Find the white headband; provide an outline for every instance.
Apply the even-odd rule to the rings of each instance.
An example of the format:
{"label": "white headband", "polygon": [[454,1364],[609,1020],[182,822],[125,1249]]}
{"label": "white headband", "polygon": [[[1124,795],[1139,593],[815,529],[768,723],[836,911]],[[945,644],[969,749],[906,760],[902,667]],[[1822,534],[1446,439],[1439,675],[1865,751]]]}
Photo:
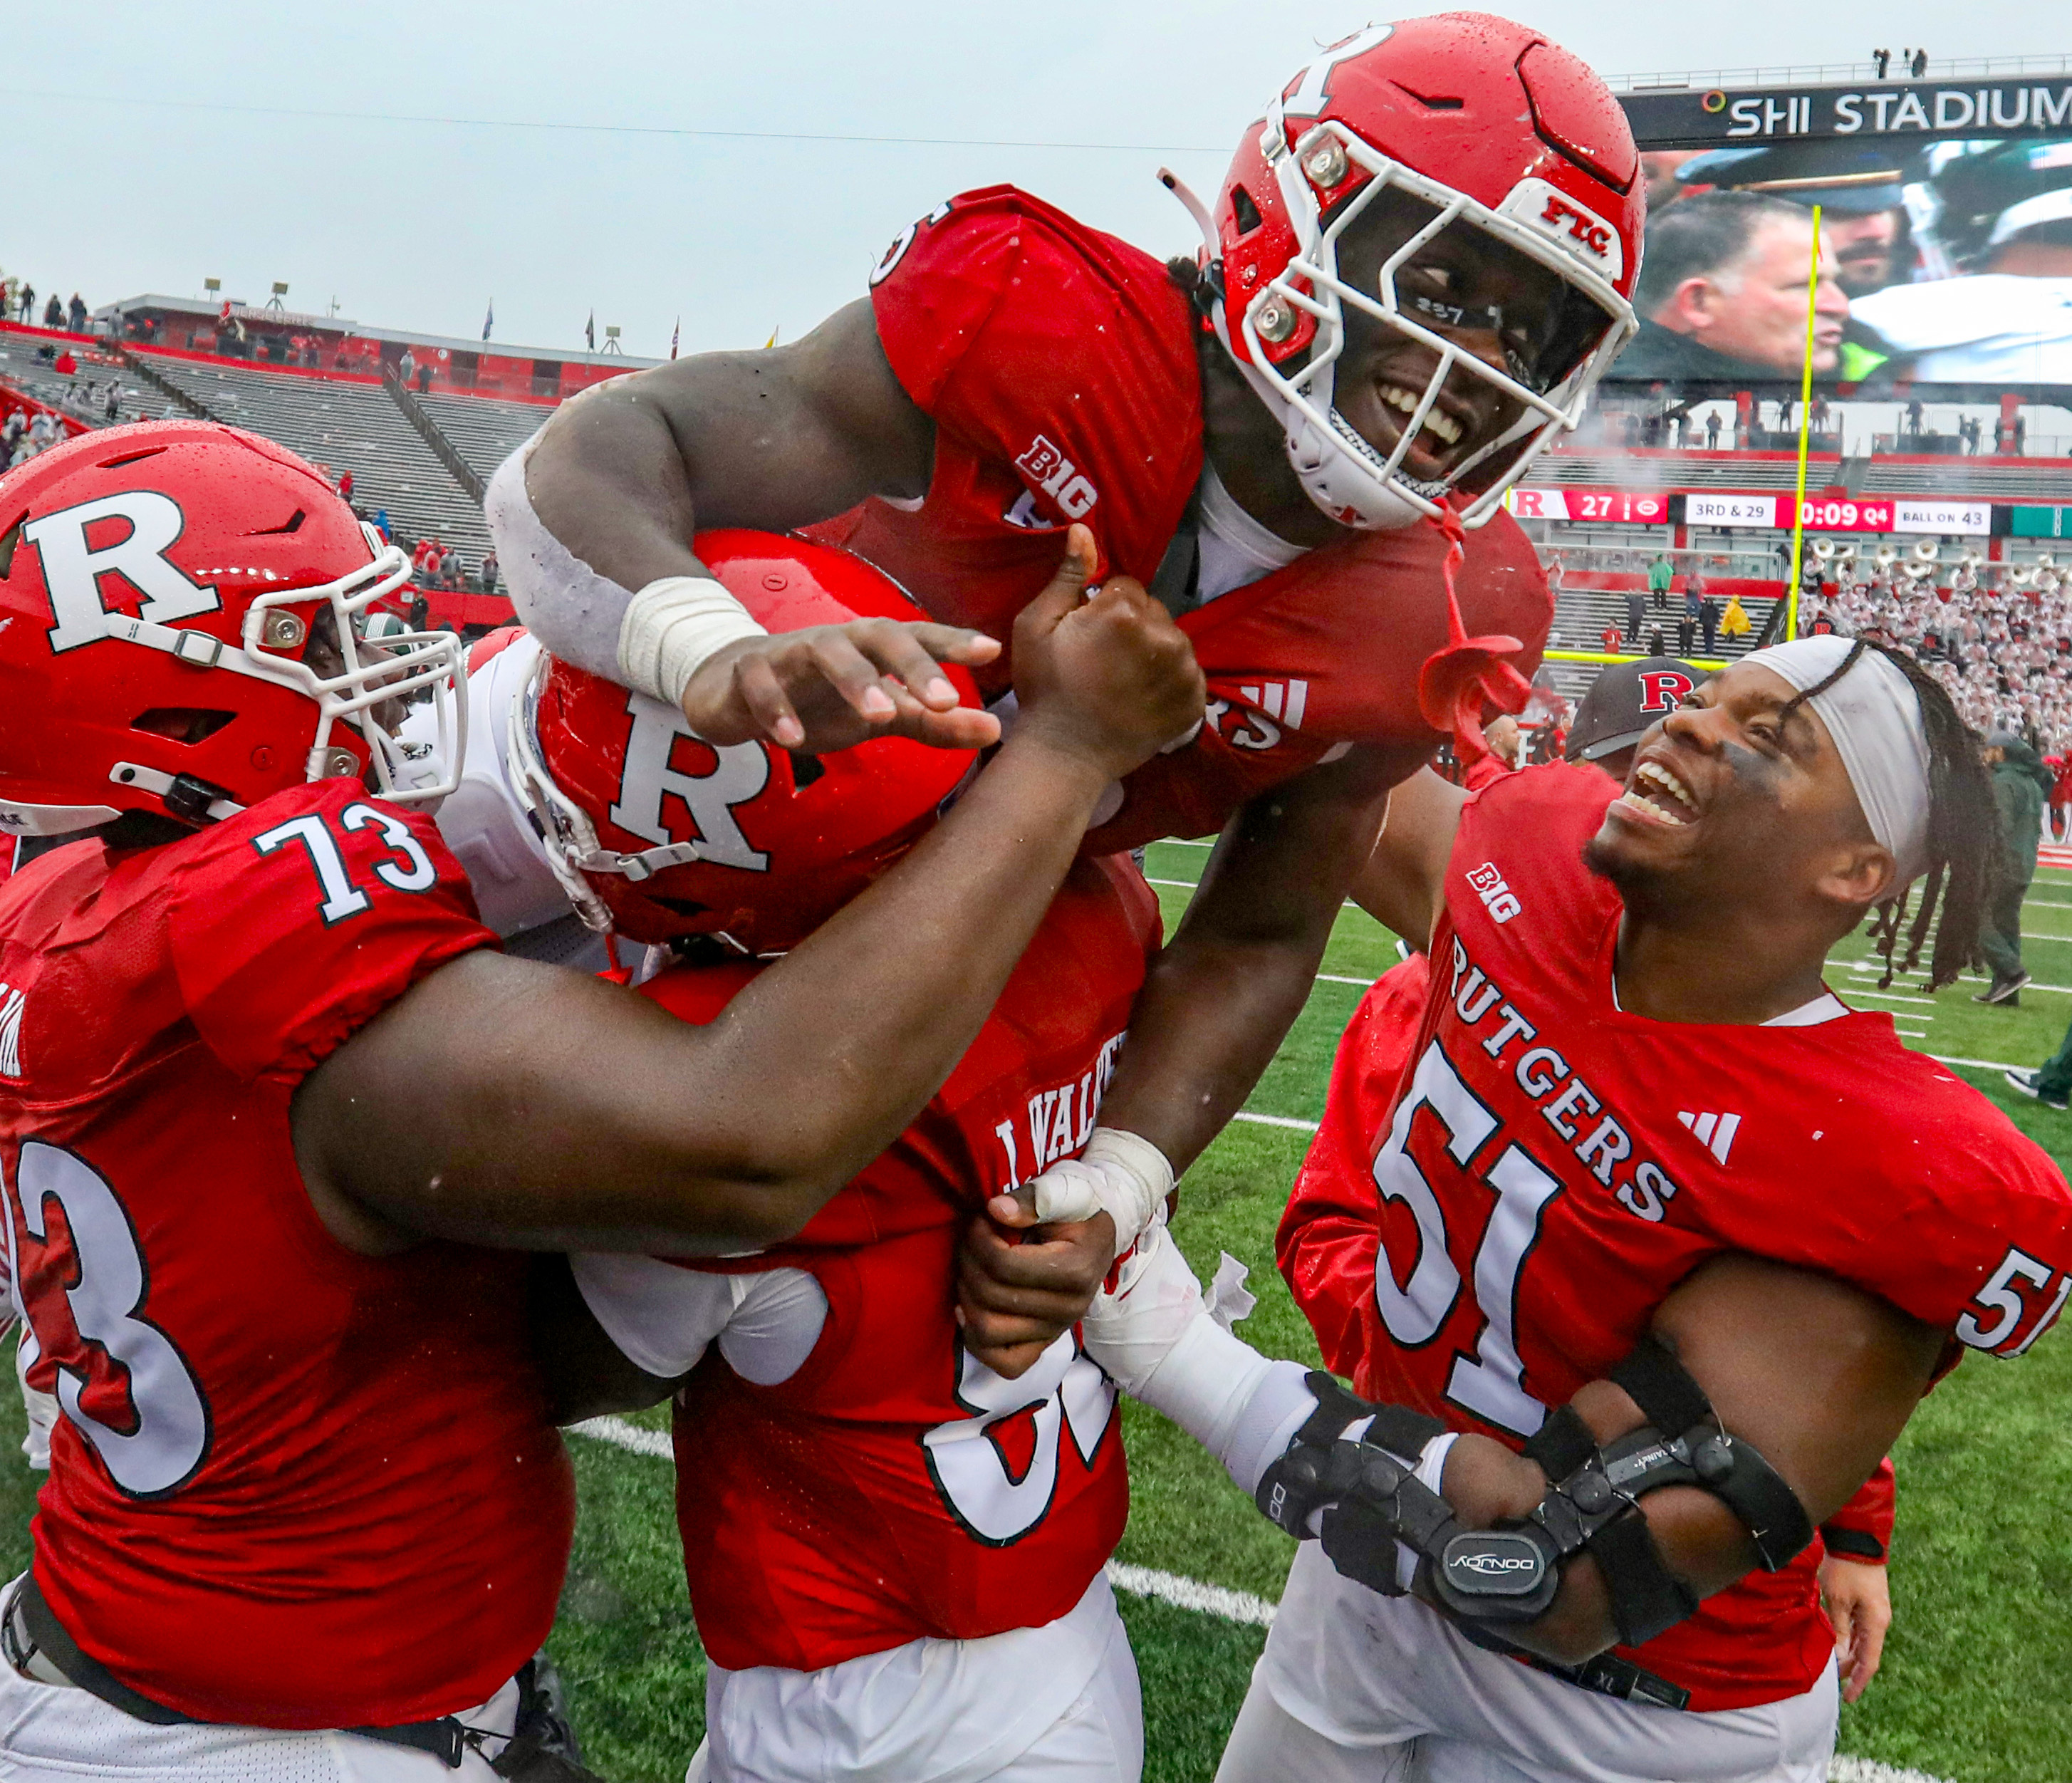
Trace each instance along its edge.
{"label": "white headband", "polygon": [[[1881,653],[1867,648],[1847,676],[1807,702],[1823,721],[1836,747],[1873,835],[1897,863],[1897,892],[1925,871],[1930,805],[1930,755],[1918,696],[1905,674]],[[1836,672],[1853,646],[1852,639],[1829,635],[1803,639],[1752,653],[1742,661],[1768,669],[1803,694]]]}

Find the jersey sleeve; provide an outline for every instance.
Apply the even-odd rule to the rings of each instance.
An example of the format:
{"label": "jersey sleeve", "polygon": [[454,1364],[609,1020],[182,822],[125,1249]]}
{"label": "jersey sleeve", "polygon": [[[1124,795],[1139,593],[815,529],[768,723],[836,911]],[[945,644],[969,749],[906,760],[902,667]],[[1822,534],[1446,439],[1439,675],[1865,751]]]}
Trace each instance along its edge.
{"label": "jersey sleeve", "polygon": [[1156,260],[1084,226],[1012,187],[997,187],[953,198],[900,237],[873,274],[871,296],[879,340],[901,387],[935,424],[981,459],[1011,463],[1029,492],[1028,525],[1046,529],[1084,519],[1129,573],[1149,579],[1199,471],[1198,378],[1186,303]]}
{"label": "jersey sleeve", "polygon": [[1893,1463],[1889,1456],[1852,1498],[1822,1526],[1821,1534],[1830,1554],[1861,1563],[1881,1565],[1888,1560],[1896,1516],[1896,1480]]}
{"label": "jersey sleeve", "polygon": [[1324,1117],[1297,1176],[1276,1237],[1276,1261],[1331,1372],[1357,1381],[1363,1358],[1375,1351],[1380,1337],[1374,1282],[1379,1253],[1380,1207],[1371,1169],[1375,1139],[1382,1131],[1420,1025],[1429,970],[1420,954],[1385,974],[1367,994],[1342,1039],[1334,1061]]}
{"label": "jersey sleeve", "polygon": [[[1790,1150],[1767,1154],[1758,1136],[1747,1161],[1772,1187],[1762,1192],[1715,1200],[1707,1219],[1727,1246],[1840,1277],[1971,1349],[2008,1359],[2026,1353],[2072,1298],[2072,1190],[2052,1159],[1980,1093],[1935,1063],[1891,1041],[1886,1064],[1868,1089],[1860,1053],[1836,1062],[1832,1073],[1812,1054],[1789,1091],[1795,1118],[1775,1123]],[[1806,1166],[1805,1147],[1794,1137],[1811,1126],[1842,1145],[1827,1193],[1808,1198],[1786,1165]]]}
{"label": "jersey sleeve", "polygon": [[373,800],[353,782],[340,780],[274,798],[218,827],[212,846],[185,863],[169,887],[166,918],[172,961],[187,1015],[204,1044],[237,1077],[299,1081],[353,1033],[432,970],[496,939],[479,920],[465,877],[429,817]]}

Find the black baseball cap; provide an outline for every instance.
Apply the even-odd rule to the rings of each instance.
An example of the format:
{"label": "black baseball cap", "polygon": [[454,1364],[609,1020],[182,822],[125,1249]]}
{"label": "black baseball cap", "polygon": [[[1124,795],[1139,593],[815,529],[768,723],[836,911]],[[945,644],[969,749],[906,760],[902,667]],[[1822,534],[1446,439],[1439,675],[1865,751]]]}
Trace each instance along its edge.
{"label": "black baseball cap", "polygon": [[1823,139],[1807,142],[1780,142],[1765,146],[1712,150],[1683,163],[1674,175],[1679,184],[1756,191],[1808,207],[1817,203],[1829,211],[1868,215],[1901,207],[1906,176],[1907,155],[1873,146]]}
{"label": "black baseball cap", "polygon": [[1635,661],[1605,665],[1580,704],[1567,737],[1567,760],[1589,763],[1636,743],[1651,726],[1679,706],[1685,695],[1707,675],[1690,664],[1670,657],[1655,657]]}

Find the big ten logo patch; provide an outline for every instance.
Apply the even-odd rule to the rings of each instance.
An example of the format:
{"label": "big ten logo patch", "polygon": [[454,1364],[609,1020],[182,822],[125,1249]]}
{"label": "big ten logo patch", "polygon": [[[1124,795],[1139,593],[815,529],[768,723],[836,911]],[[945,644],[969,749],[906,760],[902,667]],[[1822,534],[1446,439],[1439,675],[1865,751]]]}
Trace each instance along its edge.
{"label": "big ten logo patch", "polygon": [[1486,863],[1470,871],[1466,875],[1468,885],[1475,892],[1494,921],[1502,925],[1519,914],[1522,906],[1493,863]]}
{"label": "big ten logo patch", "polygon": [[[1083,1147],[1092,1132],[1102,1097],[1114,1073],[1116,1056],[1126,1036],[1120,1032],[1104,1040],[1092,1065],[1085,1072],[1054,1087],[1036,1090],[1027,1097],[1024,1120],[1003,1119],[993,1128],[1003,1148],[1005,1179],[995,1192],[1009,1192],[1025,1180]],[[1026,1177],[1021,1140],[1025,1135],[1029,1143]]]}
{"label": "big ten logo patch", "polygon": [[[1034,484],[1037,491],[1050,498],[1068,519],[1083,519],[1097,502],[1098,494],[1092,484],[1055,444],[1040,434],[1016,461],[1016,468]],[[1026,519],[1015,524],[1030,525]]]}

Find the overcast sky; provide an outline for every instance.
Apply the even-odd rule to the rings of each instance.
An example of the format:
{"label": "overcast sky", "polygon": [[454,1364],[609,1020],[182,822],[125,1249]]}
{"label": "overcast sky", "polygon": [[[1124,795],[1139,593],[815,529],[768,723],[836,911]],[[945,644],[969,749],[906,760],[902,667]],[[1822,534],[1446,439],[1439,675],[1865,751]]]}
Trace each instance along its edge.
{"label": "overcast sky", "polygon": [[[1381,16],[1367,0],[1054,1],[1013,8],[913,0],[655,5],[609,0],[286,6],[277,0],[212,10],[121,0],[95,7],[10,7],[1,84],[0,269],[97,304],[150,290],[199,296],[205,276],[256,304],[282,278],[290,307],[473,338],[493,297],[497,341],[552,350],[580,348],[585,318],[622,327],[627,351],[660,356],[680,315],[685,352],[792,337],[862,290],[869,267],[897,231],[952,191],[1008,180],[1160,253],[1190,247],[1193,227],[1153,177],[1161,159],[1210,196],[1244,126],[1316,47]],[[2072,27],[2033,0],[1906,0],[1808,8],[1799,0],[1738,0],[1733,6],[1535,0],[1518,13],[1610,74],[1849,60],[1924,43],[1934,57],[2072,51]],[[693,136],[689,131],[956,139],[943,146]]]}

